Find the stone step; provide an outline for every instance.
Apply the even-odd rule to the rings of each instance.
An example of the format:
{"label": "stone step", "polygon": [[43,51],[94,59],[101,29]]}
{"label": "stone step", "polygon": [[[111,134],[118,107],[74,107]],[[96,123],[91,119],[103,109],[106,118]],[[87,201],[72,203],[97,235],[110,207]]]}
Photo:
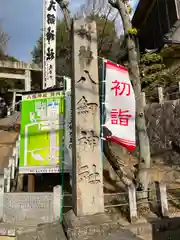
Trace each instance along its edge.
{"label": "stone step", "polygon": [[[96,217],[96,221],[87,220],[84,226],[81,221],[75,223],[75,228],[69,229],[69,235],[71,235],[71,240],[84,240],[82,239],[91,240],[95,239],[98,240],[126,240],[124,239],[131,240],[175,240],[179,239],[180,233],[180,217],[170,217],[165,219],[153,218],[148,219],[148,221],[144,219],[139,219],[139,221],[133,224],[130,224],[122,220],[115,221],[111,221],[105,218],[105,225],[100,220],[99,225],[97,224],[100,219],[99,217]],[[62,227],[58,221],[53,223],[43,224],[36,226],[30,226],[26,227],[9,224],[1,223],[0,228],[2,231],[4,228],[4,236],[16,236],[16,240],[47,240],[51,239],[62,240],[67,240]],[[92,223],[96,223],[95,225]]]}
{"label": "stone step", "polygon": [[0,236],[4,236],[15,237],[17,232],[22,232],[28,230],[32,230],[33,232],[35,228],[36,230],[37,225],[32,225],[26,226],[22,224],[21,226],[21,224],[5,223],[1,222],[0,225]]}
{"label": "stone step", "polygon": [[178,236],[180,236],[180,217],[168,217],[170,218],[162,219],[152,219],[147,222],[143,222],[132,224],[127,224],[123,226],[124,229],[128,229],[129,230],[139,237],[144,240],[167,240],[172,239],[170,240],[175,240],[179,239]]}
{"label": "stone step", "polygon": [[17,235],[17,240],[67,240],[66,235],[65,237],[64,231],[61,224],[59,223],[51,223],[47,224],[41,224],[39,225],[35,228],[29,228],[31,229],[25,228],[22,230],[17,231],[16,237]]}
{"label": "stone step", "polygon": [[16,239],[19,240],[37,240],[37,234],[36,230],[32,231],[29,231],[19,234],[16,235]]}
{"label": "stone step", "polygon": [[67,239],[64,232],[62,225],[58,222],[54,223],[48,224],[44,224],[40,225],[37,227],[37,240],[67,240]]}
{"label": "stone step", "polygon": [[93,234],[89,234],[85,236],[84,235],[84,234],[77,236],[74,237],[73,235],[68,238],[68,239],[75,240],[85,240],[83,239],[90,240],[123,240],[141,240],[140,238],[134,235],[134,234],[127,230],[123,229],[113,229],[106,231],[106,230],[103,232],[94,232]]}
{"label": "stone step", "polygon": [[61,224],[58,222],[52,222],[54,223],[49,223],[45,224],[24,226],[25,225],[16,225],[8,223],[0,223],[0,236],[15,237],[16,237],[17,240],[55,240],[53,239],[60,240],[67,240],[66,235],[65,237],[64,231]]}

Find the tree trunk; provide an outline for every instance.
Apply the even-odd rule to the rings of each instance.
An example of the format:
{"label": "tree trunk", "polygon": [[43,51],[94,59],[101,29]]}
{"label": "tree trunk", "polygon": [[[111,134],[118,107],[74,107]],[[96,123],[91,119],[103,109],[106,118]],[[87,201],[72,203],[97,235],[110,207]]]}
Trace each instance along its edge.
{"label": "tree trunk", "polygon": [[59,5],[61,10],[63,13],[66,25],[66,26],[69,32],[71,29],[71,23],[72,23],[69,9],[68,8],[68,2],[67,2],[63,0],[56,0],[56,1]]}
{"label": "tree trunk", "polygon": [[132,26],[129,15],[129,10],[127,6],[124,2],[123,0],[117,0],[113,2],[109,0],[109,2],[113,7],[117,8],[122,19],[128,52],[129,64],[129,70],[130,76],[132,80],[136,99],[136,128],[138,133],[140,154],[139,155],[139,167],[138,171],[137,178],[139,181],[139,189],[144,190],[143,194],[141,194],[141,198],[147,198],[148,194],[147,192],[148,188],[148,175],[147,171],[142,171],[141,173],[141,169],[149,169],[151,165],[150,152],[149,139],[147,133],[145,118],[144,113],[144,108],[141,96],[141,90],[140,75],[137,55],[135,43],[133,38],[134,37],[129,34],[129,30],[132,29]]}
{"label": "tree trunk", "polygon": [[125,173],[122,168],[122,164],[120,160],[114,155],[111,149],[109,143],[110,145],[110,141],[104,141],[103,145],[104,149],[103,149],[105,156],[109,162],[115,172],[126,187],[131,185],[133,180],[132,175],[131,176],[127,174],[126,175],[126,171]]}

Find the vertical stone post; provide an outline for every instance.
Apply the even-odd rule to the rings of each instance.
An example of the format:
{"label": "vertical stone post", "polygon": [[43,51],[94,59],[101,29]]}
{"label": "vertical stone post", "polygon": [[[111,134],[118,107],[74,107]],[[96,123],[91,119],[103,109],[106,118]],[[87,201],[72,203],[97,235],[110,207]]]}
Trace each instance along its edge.
{"label": "vertical stone post", "polygon": [[28,68],[27,70],[26,68],[24,76],[25,78],[25,91],[31,91],[31,72]]}
{"label": "vertical stone post", "polygon": [[12,157],[12,165],[11,178],[14,179],[15,177],[15,157]]}
{"label": "vertical stone post", "polygon": [[5,187],[6,192],[10,192],[10,186],[11,174],[11,170],[8,166],[8,168],[4,168],[4,173]]}
{"label": "vertical stone post", "polygon": [[79,216],[90,215],[104,212],[103,176],[103,172],[101,156],[100,139],[100,121],[99,98],[98,62],[97,59],[97,42],[96,23],[94,22],[89,23],[82,19],[73,22],[73,67],[72,90],[72,124],[73,134],[72,138],[73,178],[73,209],[76,215]]}
{"label": "vertical stone post", "polygon": [[141,95],[144,108],[146,105],[146,96],[145,92],[141,92]]}
{"label": "vertical stone post", "polygon": [[13,92],[12,106],[11,108],[13,113],[15,111],[16,97],[16,92]]}
{"label": "vertical stone post", "polygon": [[136,221],[138,217],[137,212],[136,194],[136,189],[134,185],[135,184],[131,184],[128,188],[129,204],[130,221],[132,223]]}
{"label": "vertical stone post", "polygon": [[159,103],[162,104],[164,100],[163,88],[162,87],[158,87],[158,91]]}
{"label": "vertical stone post", "polygon": [[8,107],[7,114],[7,116],[10,116],[11,114],[11,109],[12,108]]}
{"label": "vertical stone post", "polygon": [[158,203],[159,204],[161,208],[161,212],[163,217],[168,217],[169,214],[168,207],[167,195],[166,184],[163,182],[155,182],[156,188],[156,195]]}
{"label": "vertical stone post", "polygon": [[20,139],[20,134],[18,137],[18,141],[17,139],[16,144],[15,150],[16,148],[15,161],[15,166],[18,167],[19,155]]}
{"label": "vertical stone post", "polygon": [[[12,167],[11,178],[14,179],[15,177],[16,163],[16,158],[17,152],[16,145],[13,149],[12,158]],[[17,141],[16,142],[17,144]]]}
{"label": "vertical stone post", "polygon": [[53,190],[53,206],[54,216],[54,220],[59,220],[61,216],[62,199],[63,198],[62,193],[62,187],[59,185],[58,185],[54,187]]}
{"label": "vertical stone post", "polygon": [[7,176],[8,174],[7,181],[7,192],[10,192],[11,190],[11,167],[8,167],[7,170]]}
{"label": "vertical stone post", "polygon": [[3,218],[3,208],[4,194],[4,176],[2,175],[0,175],[0,222]]}
{"label": "vertical stone post", "polygon": [[9,162],[8,167],[10,170],[10,179],[13,179],[14,173],[14,157],[13,156],[9,158]]}

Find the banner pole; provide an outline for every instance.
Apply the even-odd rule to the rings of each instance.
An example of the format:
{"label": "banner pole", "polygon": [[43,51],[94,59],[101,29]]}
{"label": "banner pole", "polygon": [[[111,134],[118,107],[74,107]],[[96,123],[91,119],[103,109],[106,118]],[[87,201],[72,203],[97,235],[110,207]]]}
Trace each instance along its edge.
{"label": "banner pole", "polygon": [[[62,223],[63,218],[64,202],[64,158],[65,160],[64,155],[64,145],[65,129],[65,113],[66,115],[65,108],[65,85],[64,83],[63,92],[63,96],[61,96],[61,113],[63,116],[62,120],[63,124],[61,123],[60,122],[61,126],[60,129],[62,137],[61,135],[62,142],[61,155],[61,165],[60,169],[61,177],[61,190],[60,207],[61,205],[60,212],[60,223]],[[62,126],[62,130],[61,128]],[[65,79],[64,80],[65,82]]]}
{"label": "banner pole", "polygon": [[100,81],[100,120],[101,132],[100,137],[101,135],[101,149],[102,155],[101,153],[102,159],[102,165],[104,165],[103,156],[104,142],[103,142],[104,137],[103,130],[104,118],[105,108],[104,110],[105,106],[105,102],[104,104],[105,100],[105,63],[103,58],[102,60],[102,67],[101,74],[102,72],[102,77]]}

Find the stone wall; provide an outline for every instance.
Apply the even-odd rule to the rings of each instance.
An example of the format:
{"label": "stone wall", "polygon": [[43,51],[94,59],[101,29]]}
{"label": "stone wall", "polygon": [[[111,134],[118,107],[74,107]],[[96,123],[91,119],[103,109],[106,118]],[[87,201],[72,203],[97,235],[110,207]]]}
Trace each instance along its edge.
{"label": "stone wall", "polygon": [[58,185],[54,187],[53,192],[36,192],[30,193],[26,192],[4,193],[3,200],[3,205],[0,204],[2,208],[3,212],[3,223],[27,225],[35,225],[43,223],[52,222],[60,219],[62,196],[61,187]]}
{"label": "stone wall", "polygon": [[149,135],[151,151],[152,157],[159,157],[165,164],[170,165],[180,165],[180,100],[175,100],[173,101],[167,101],[162,104],[156,103],[146,106],[145,110],[145,114],[147,123],[148,135]]}

